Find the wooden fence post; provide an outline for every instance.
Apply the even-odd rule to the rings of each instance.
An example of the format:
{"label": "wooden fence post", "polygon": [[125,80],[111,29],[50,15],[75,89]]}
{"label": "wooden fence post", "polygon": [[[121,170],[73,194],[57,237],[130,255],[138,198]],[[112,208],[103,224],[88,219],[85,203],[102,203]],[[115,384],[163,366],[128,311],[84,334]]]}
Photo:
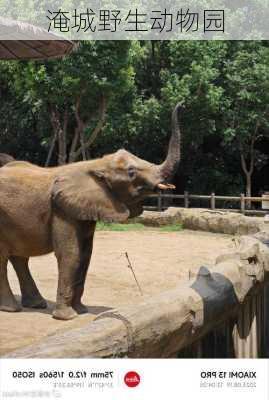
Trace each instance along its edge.
{"label": "wooden fence post", "polygon": [[264,314],[262,319],[263,321],[263,333],[262,331],[263,337],[263,353],[264,357],[268,358],[269,356],[269,330],[268,322],[269,304],[269,286],[267,282],[264,287],[263,298],[263,302]]}
{"label": "wooden fence post", "polygon": [[240,307],[238,318],[235,325],[233,329],[232,336],[234,346],[235,358],[257,358],[261,357],[265,355],[264,350],[262,347],[263,331],[263,326],[262,315],[264,311],[261,300],[257,298],[263,296],[263,292],[257,295],[253,295],[250,299],[246,300]]}
{"label": "wooden fence post", "polygon": [[186,191],[184,191],[184,206],[185,208],[189,208],[189,193]]}
{"label": "wooden fence post", "polygon": [[210,204],[211,202],[211,209],[214,210],[215,208],[215,194],[213,191],[211,194]]}
{"label": "wooden fence post", "polygon": [[158,194],[158,210],[159,212],[162,211],[162,196],[160,192]]}
{"label": "wooden fence post", "polygon": [[241,213],[244,214],[245,214],[245,195],[243,194],[241,194],[241,201],[240,199],[241,203]]}

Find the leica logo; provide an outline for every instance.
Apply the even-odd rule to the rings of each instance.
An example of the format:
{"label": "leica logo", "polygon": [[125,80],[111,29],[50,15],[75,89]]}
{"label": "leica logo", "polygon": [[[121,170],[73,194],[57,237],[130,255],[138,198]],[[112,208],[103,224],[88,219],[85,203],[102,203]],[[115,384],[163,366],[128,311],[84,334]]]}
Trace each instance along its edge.
{"label": "leica logo", "polygon": [[134,371],[129,371],[129,372],[125,374],[124,379],[125,384],[129,387],[135,387],[139,385],[140,381],[140,377],[138,373]]}

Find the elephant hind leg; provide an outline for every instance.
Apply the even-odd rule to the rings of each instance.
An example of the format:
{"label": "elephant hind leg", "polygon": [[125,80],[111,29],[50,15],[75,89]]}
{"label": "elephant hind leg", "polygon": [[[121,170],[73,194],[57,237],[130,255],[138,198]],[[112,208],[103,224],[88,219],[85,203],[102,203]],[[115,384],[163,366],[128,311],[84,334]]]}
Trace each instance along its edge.
{"label": "elephant hind leg", "polygon": [[23,307],[34,308],[38,308],[43,309],[47,307],[47,304],[45,300],[41,295],[36,285],[29,269],[28,263],[29,259],[27,258],[11,256],[10,260],[14,268],[18,278],[21,290],[22,298],[22,303]]}
{"label": "elephant hind leg", "polygon": [[8,281],[7,270],[7,264],[8,260],[7,257],[0,255],[0,310],[3,311],[12,312],[16,312],[21,310],[21,307],[16,300],[12,292]]}

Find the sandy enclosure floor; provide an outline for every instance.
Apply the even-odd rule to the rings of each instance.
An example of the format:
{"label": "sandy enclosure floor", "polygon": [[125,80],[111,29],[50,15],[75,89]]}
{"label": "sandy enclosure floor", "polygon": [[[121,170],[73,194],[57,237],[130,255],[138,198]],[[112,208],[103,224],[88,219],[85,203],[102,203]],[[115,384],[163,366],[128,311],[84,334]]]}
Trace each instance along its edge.
{"label": "sandy enclosure floor", "polygon": [[[42,295],[48,300],[49,308],[45,310],[37,310],[25,309],[18,313],[12,313],[0,312],[0,355],[37,341],[48,335],[85,325],[96,317],[96,315],[113,307],[129,304],[133,304],[147,297],[167,289],[172,288],[179,284],[181,279],[188,278],[189,271],[197,271],[201,265],[213,265],[216,255],[233,247],[231,237],[226,235],[198,232],[185,230],[181,232],[161,232],[151,229],[140,232],[96,232],[94,248],[90,270],[88,274],[83,301],[88,306],[89,314],[82,315],[71,321],[57,321],[51,317],[51,312],[55,304],[57,277],[57,267],[56,260],[53,254],[31,259],[30,264],[32,273]],[[139,292],[124,255],[127,251],[143,291],[143,298]],[[17,279],[11,265],[9,265],[9,280],[13,291],[20,299],[20,293]]]}

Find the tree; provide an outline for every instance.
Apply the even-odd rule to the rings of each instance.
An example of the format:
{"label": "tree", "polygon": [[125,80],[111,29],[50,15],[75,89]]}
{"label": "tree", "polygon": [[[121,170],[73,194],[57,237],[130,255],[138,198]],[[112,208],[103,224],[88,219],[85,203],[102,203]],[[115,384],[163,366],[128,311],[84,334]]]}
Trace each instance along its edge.
{"label": "tree", "polygon": [[188,41],[155,41],[109,42],[83,42],[74,53],[65,59],[41,63],[0,63],[0,89],[1,93],[0,116],[1,151],[44,165],[46,160],[53,164],[100,156],[123,147],[143,158],[157,163],[162,161],[165,155],[171,127],[171,112],[177,102],[181,102],[185,107],[181,120],[182,129],[182,158],[178,174],[175,178],[178,191],[188,190],[192,192],[207,193],[214,191],[220,194],[232,195],[241,193],[245,190],[247,194],[259,192],[265,185],[269,154],[268,115],[268,42]]}
{"label": "tree", "polygon": [[[53,133],[46,163],[48,165],[55,145],[58,144],[58,164],[75,161],[81,158],[86,159],[88,150],[103,129],[109,102],[113,101],[112,97],[113,93],[122,94],[132,85],[132,69],[130,65],[129,42],[110,42],[82,42],[72,56],[60,60],[44,62],[21,63],[11,66],[15,80],[15,85],[18,94],[23,94],[23,98],[36,113],[46,113],[49,117]],[[46,137],[43,143],[48,143]]]}
{"label": "tree", "polygon": [[223,104],[225,108],[224,117],[224,138],[227,143],[232,143],[236,148],[240,155],[241,165],[245,177],[246,185],[246,195],[250,197],[252,194],[252,177],[255,167],[263,165],[264,157],[256,148],[257,142],[269,132],[269,49],[261,42],[240,42],[236,45],[230,46],[230,57],[225,62],[223,87],[225,91]]}
{"label": "tree", "polygon": [[5,62],[0,62],[0,96],[1,100],[0,105],[0,151],[10,154],[19,159],[24,159],[29,160],[35,163],[45,163],[46,152],[42,144],[42,136],[43,130],[37,126],[37,122],[32,109],[28,103],[24,102],[22,96],[19,96],[14,89],[14,76],[10,68],[11,63]]}
{"label": "tree", "polygon": [[[220,146],[221,128],[219,123],[222,105],[223,88],[220,84],[221,80],[223,60],[226,58],[227,42],[209,42],[187,41],[185,42],[169,42],[169,49],[167,67],[162,70],[162,96],[161,101],[163,105],[163,115],[169,116],[168,110],[177,102],[181,102],[185,109],[181,118],[182,130],[182,162],[180,170],[181,182],[185,189],[205,193],[212,191],[219,191],[224,192],[230,190],[223,187],[222,183],[230,181],[226,171],[223,167],[223,151]],[[166,125],[169,122],[166,116]]]}

